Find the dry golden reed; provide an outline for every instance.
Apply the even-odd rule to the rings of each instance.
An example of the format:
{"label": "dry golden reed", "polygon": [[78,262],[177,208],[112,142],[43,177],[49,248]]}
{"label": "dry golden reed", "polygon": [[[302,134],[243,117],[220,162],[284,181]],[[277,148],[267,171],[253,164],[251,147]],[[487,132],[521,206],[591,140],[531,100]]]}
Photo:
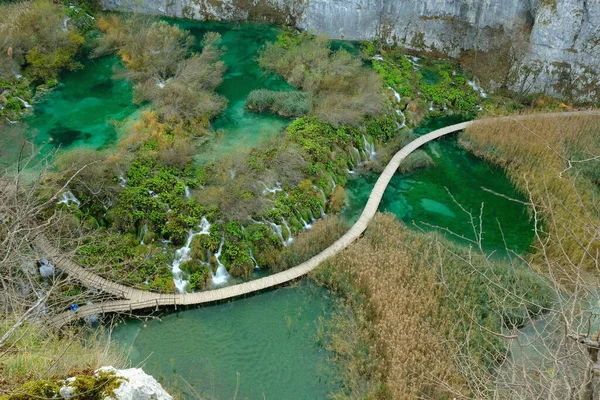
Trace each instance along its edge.
{"label": "dry golden reed", "polygon": [[479,156],[504,168],[515,185],[531,199],[538,235],[534,245],[537,255],[545,259],[543,272],[566,279],[582,269],[589,270],[598,269],[600,246],[600,216],[597,197],[600,180],[600,117],[592,115],[552,116],[545,114],[512,120],[483,120],[471,126],[462,136],[461,143]]}
{"label": "dry golden reed", "polygon": [[[452,347],[444,344],[444,336],[451,330],[442,303],[443,289],[437,282],[435,266],[427,265],[431,258],[426,254],[422,257],[415,257],[406,245],[408,235],[412,236],[392,214],[378,214],[362,238],[323,267],[323,274],[334,274],[326,279],[336,292],[348,292],[347,288],[334,287],[349,284],[358,290],[364,299],[364,305],[352,307],[367,315],[370,334],[374,336],[368,340],[375,347],[374,351],[381,356],[380,366],[383,381],[380,388],[371,388],[369,394],[361,393],[360,398],[391,398],[395,399],[444,398],[445,394],[437,382],[452,382],[454,387],[462,388],[463,382],[456,370],[451,358],[454,351]],[[350,382],[345,385],[353,393],[347,397],[339,396],[335,398],[356,398],[357,383]],[[436,252],[435,243],[425,244],[419,250]],[[334,343],[334,352],[343,345]],[[360,372],[360,368],[351,365],[350,369]],[[360,380],[360,373],[354,373],[355,380]],[[371,361],[370,368],[376,368]],[[364,333],[355,336],[364,337]]]}

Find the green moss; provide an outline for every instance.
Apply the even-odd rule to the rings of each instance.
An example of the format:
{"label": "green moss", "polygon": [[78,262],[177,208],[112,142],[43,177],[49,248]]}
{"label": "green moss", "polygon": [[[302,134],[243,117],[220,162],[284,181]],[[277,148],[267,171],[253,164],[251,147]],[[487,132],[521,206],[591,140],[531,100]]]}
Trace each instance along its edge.
{"label": "green moss", "polygon": [[77,375],[73,382],[68,383],[63,380],[43,380],[27,382],[22,387],[7,395],[1,397],[2,400],[29,400],[35,398],[62,398],[59,394],[61,387],[68,385],[74,389],[74,395],[79,395],[78,398],[83,398],[87,400],[102,400],[109,396],[113,396],[115,391],[122,383],[125,378],[119,378],[112,372],[99,372],[93,375]]}

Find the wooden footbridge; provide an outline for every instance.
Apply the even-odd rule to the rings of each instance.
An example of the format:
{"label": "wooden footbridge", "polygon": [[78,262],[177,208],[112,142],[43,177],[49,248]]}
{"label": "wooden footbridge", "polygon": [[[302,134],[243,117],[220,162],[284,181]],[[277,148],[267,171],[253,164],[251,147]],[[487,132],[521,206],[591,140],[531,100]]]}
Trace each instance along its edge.
{"label": "wooden footbridge", "polygon": [[[380,202],[389,183],[402,161],[415,150],[427,143],[441,137],[464,129],[475,122],[470,121],[439,129],[417,138],[396,153],[377,180],[362,214],[352,228],[329,247],[309,260],[293,268],[258,279],[227,287],[194,293],[176,294],[160,294],[132,288],[101,278],[89,269],[80,266],[70,260],[60,256],[60,251],[56,249],[43,237],[36,238],[33,245],[51,259],[57,268],[69,274],[87,286],[93,287],[123,299],[81,306],[77,312],[67,311],[57,315],[49,320],[49,326],[58,327],[78,319],[96,314],[102,314],[116,312],[127,312],[164,306],[182,306],[216,302],[278,286],[306,275],[327,259],[336,255],[360,237],[378,210]],[[545,114],[549,117],[579,114],[590,114],[599,115],[600,111]],[[503,118],[524,119],[539,115]]]}

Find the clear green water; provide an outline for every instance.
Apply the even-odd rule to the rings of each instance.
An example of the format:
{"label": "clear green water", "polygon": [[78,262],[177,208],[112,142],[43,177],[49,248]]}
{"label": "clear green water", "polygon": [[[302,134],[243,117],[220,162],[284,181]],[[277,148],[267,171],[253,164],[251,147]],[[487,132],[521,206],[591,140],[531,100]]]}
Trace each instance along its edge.
{"label": "clear green water", "polygon": [[227,98],[229,102],[227,108],[213,123],[213,127],[218,133],[204,146],[196,157],[199,162],[213,161],[223,155],[255,146],[268,139],[280,134],[291,121],[275,115],[252,113],[245,108],[246,97],[253,90],[262,88],[273,90],[292,90],[293,88],[281,77],[269,74],[260,68],[257,62],[258,50],[268,42],[275,41],[280,29],[273,26],[247,23],[243,24],[193,21],[187,20],[168,20],[188,30],[196,37],[198,46],[205,32],[219,32],[222,37],[222,43],[227,49],[222,59],[226,63],[227,69],[224,75],[224,81],[216,91]]}
{"label": "clear green water", "polygon": [[[115,67],[121,67],[117,57],[106,57],[99,59],[85,60],[83,69],[65,74],[61,77],[59,86],[35,104],[34,112],[24,120],[28,124],[30,133],[36,136],[36,141],[44,153],[55,147],[67,148],[79,146],[100,149],[115,143],[119,134],[112,121],[122,121],[138,109],[132,102],[132,86],[129,81],[113,79]],[[241,149],[258,145],[262,141],[280,134],[290,120],[267,114],[249,113],[245,107],[246,96],[254,89],[263,88],[275,90],[289,90],[294,89],[280,77],[268,74],[260,69],[256,60],[258,51],[266,42],[275,40],[279,30],[274,26],[254,24],[212,23],[182,20],[168,20],[192,32],[197,39],[197,51],[205,32],[218,31],[222,36],[222,44],[227,48],[223,58],[227,68],[223,81],[217,91],[228,99],[227,109],[212,123],[216,133],[200,151],[196,159],[201,162],[212,160]]]}
{"label": "clear green water", "polygon": [[[392,213],[408,224],[427,230],[446,229],[466,238],[473,240],[475,236],[469,217],[458,204],[474,215],[478,226],[481,205],[483,202],[483,245],[486,251],[503,250],[505,240],[508,249],[519,252],[525,252],[530,245],[533,237],[533,227],[528,215],[526,206],[488,192],[482,188],[522,201],[526,200],[515,189],[502,170],[486,163],[459,147],[454,136],[436,141],[428,146],[426,150],[436,163],[434,167],[405,174],[396,174],[384,194],[379,210]],[[352,222],[358,218],[378,177],[374,174],[367,174],[350,180],[347,185],[347,205],[342,212],[344,217]],[[415,131],[421,134],[459,122],[459,117],[432,119]],[[468,245],[465,239],[446,233],[450,237]]]}
{"label": "clear green water", "polygon": [[60,82],[57,88],[42,97],[34,106],[34,112],[23,121],[28,124],[30,133],[35,136],[35,142],[42,147],[42,154],[57,146],[63,148],[81,146],[99,149],[114,143],[117,139],[118,131],[112,121],[122,121],[135,112],[137,108],[132,102],[132,87],[130,81],[113,79],[114,68],[121,65],[116,56],[87,60],[83,69],[64,74],[60,78]]}
{"label": "clear green water", "polygon": [[[239,379],[238,399],[288,399],[307,400],[326,399],[328,392],[338,389],[334,365],[327,361],[328,354],[317,340],[317,330],[320,318],[327,318],[333,305],[329,292],[309,282],[304,282],[295,287],[287,287],[223,304],[199,308],[163,316],[161,321],[149,321],[145,329],[141,321],[130,321],[117,327],[112,335],[119,343],[127,348],[131,347],[131,358],[134,364],[145,362],[144,370],[157,378],[162,377],[170,384],[182,388],[180,376],[190,383],[196,392],[210,399],[233,399]],[[192,391],[188,390],[186,398],[194,398]]]}

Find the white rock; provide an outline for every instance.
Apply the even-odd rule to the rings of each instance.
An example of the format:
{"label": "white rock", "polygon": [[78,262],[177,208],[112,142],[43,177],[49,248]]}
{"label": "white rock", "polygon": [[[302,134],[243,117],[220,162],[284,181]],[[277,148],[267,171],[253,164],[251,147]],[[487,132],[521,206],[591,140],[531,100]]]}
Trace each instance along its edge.
{"label": "white rock", "polygon": [[95,372],[114,372],[116,376],[124,379],[120,386],[114,390],[114,397],[107,397],[103,400],[172,400],[172,398],[153,377],[147,374],[141,368],[134,368],[118,370],[111,366],[106,367],[102,367]]}
{"label": "white rock", "polygon": [[70,399],[73,395],[75,390],[76,389],[70,386],[63,386],[59,391],[59,395],[64,399]]}

